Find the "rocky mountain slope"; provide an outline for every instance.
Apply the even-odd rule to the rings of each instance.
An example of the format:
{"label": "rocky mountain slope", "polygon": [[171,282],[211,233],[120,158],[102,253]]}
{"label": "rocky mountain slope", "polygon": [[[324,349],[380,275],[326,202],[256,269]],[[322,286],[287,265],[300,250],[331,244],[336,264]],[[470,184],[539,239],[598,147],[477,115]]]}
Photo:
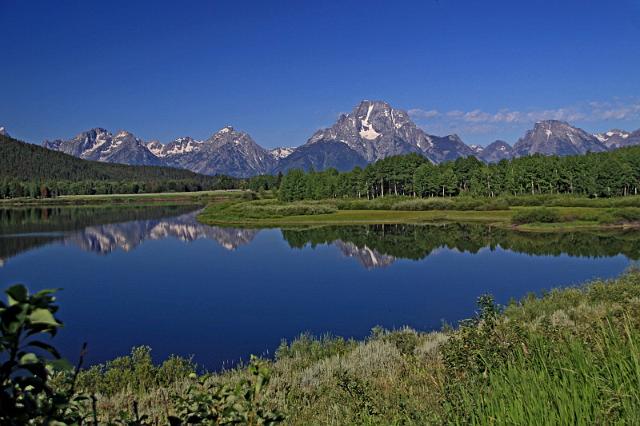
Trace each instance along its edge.
{"label": "rocky mountain slope", "polygon": [[243,177],[269,173],[277,162],[268,151],[257,144],[253,140],[247,133],[237,131],[229,126],[223,128],[201,143],[188,141],[182,145],[184,151],[164,157],[167,163],[174,166],[186,168],[204,174],[223,174],[238,177]]}
{"label": "rocky mountain slope", "polygon": [[296,149],[293,153],[279,161],[273,171],[273,173],[285,172],[291,169],[302,169],[307,171],[312,170],[319,171],[334,168],[340,171],[347,171],[351,170],[355,167],[365,167],[368,162],[357,152],[344,143],[336,141],[321,141],[316,143],[306,144]]}
{"label": "rocky mountain slope", "polygon": [[537,122],[532,130],[527,131],[525,135],[517,141],[513,148],[514,156],[518,157],[535,154],[552,155],[557,155],[562,156],[584,154],[588,152],[603,152],[608,150],[607,146],[592,135],[579,128],[574,127],[563,121],[551,120]]}

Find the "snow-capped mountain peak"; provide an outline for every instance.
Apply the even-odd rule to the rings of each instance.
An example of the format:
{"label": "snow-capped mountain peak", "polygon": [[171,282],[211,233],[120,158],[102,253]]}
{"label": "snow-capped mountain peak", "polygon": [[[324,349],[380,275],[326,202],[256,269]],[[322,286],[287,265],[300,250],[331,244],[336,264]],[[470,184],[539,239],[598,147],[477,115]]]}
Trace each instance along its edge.
{"label": "snow-capped mountain peak", "polygon": [[[375,161],[389,156],[417,152],[427,153],[434,146],[433,137],[427,134],[416,126],[405,111],[393,108],[387,102],[364,100],[349,113],[340,115],[335,124],[329,128],[319,130],[308,140],[306,144],[336,142],[345,144],[358,155],[368,162]],[[319,154],[315,149],[315,155]]]}
{"label": "snow-capped mountain peak", "polygon": [[270,150],[269,149],[269,153],[273,156],[272,157],[278,160],[285,158],[292,154],[295,150],[297,148],[291,147],[277,147]]}

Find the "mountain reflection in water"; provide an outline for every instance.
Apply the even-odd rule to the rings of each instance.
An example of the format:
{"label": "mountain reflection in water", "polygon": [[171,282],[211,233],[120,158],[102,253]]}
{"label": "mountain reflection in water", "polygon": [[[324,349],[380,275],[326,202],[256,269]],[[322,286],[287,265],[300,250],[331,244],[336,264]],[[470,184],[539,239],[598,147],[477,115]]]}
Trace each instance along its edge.
{"label": "mountain reflection in water", "polygon": [[185,242],[190,242],[200,239],[206,239],[215,241],[227,250],[233,250],[252,241],[258,232],[258,230],[212,227],[198,223],[196,219],[197,212],[191,212],[177,217],[158,220],[146,220],[88,227],[78,232],[72,233],[64,238],[64,243],[77,246],[86,251],[90,251],[102,254],[107,254],[119,249],[126,251],[132,250],[148,240],[161,240],[167,238],[175,238]]}

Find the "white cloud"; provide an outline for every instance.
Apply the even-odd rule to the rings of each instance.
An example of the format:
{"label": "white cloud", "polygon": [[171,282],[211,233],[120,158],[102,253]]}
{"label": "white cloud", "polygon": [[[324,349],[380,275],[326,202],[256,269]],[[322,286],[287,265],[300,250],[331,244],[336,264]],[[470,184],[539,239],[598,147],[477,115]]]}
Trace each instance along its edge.
{"label": "white cloud", "polygon": [[458,110],[454,110],[446,113],[447,116],[449,117],[456,118],[463,117],[465,113],[466,112]]}
{"label": "white cloud", "polygon": [[408,112],[410,116],[418,118],[428,119],[440,116],[440,112],[436,110],[434,110],[410,109]]}
{"label": "white cloud", "polygon": [[582,122],[612,120],[640,120],[640,100],[629,100],[625,101],[617,99],[613,101],[594,101],[582,104],[551,109],[537,110],[524,110],[502,109],[495,112],[484,111],[480,109],[476,109],[468,111],[456,110],[441,113],[434,109],[428,110],[417,108],[409,110],[409,114],[416,119],[445,119],[451,124],[457,123],[486,124],[531,124],[538,121],[551,119],[572,122]]}

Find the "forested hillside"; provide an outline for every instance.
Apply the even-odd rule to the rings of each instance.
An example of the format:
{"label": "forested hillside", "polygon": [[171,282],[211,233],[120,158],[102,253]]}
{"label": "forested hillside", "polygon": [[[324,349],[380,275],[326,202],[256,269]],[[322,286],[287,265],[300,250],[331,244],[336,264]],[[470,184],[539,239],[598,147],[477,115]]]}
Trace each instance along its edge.
{"label": "forested hillside", "polygon": [[404,195],[422,197],[445,197],[461,195],[469,195],[493,197],[503,195],[569,194],[591,197],[625,196],[637,194],[640,183],[640,147],[630,147],[613,151],[566,157],[534,155],[510,160],[503,160],[496,164],[485,164],[474,157],[460,158],[454,161],[434,165],[425,158],[417,154],[389,157],[362,168],[357,167],[349,172],[341,173],[334,169],[318,172],[306,173],[300,170],[291,170],[283,178],[279,194],[282,201],[343,197],[374,198],[389,195]]}
{"label": "forested hillside", "polygon": [[4,135],[0,135],[0,198],[8,198],[25,196],[40,197],[74,194],[99,194],[179,191],[192,191],[233,188],[239,185],[239,180],[224,176],[207,176],[180,169],[152,166],[131,166],[90,161],[84,160],[59,152],[52,151],[36,145],[25,143]]}

